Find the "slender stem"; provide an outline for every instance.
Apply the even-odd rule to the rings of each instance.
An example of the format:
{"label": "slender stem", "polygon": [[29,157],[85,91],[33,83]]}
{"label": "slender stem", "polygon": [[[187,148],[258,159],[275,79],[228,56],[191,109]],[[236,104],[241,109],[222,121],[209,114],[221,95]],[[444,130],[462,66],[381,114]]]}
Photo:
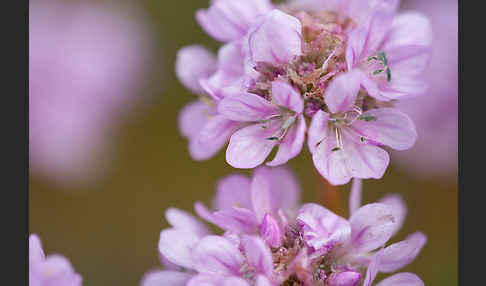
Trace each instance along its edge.
{"label": "slender stem", "polygon": [[332,185],[316,171],[315,173],[317,177],[318,181],[318,185],[317,189],[318,195],[319,200],[322,204],[324,206],[335,213],[339,214],[342,213],[341,194],[341,190],[339,186],[334,186]]}

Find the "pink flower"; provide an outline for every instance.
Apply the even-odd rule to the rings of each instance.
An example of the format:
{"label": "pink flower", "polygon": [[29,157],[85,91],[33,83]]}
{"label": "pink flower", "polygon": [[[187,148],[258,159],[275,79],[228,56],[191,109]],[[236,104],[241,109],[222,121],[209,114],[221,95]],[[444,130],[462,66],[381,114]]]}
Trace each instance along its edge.
{"label": "pink flower", "polygon": [[[313,154],[314,164],[321,174],[333,184],[345,184],[352,178],[382,178],[389,161],[388,154],[377,146],[386,145],[401,151],[412,147],[416,139],[415,128],[407,116],[393,109],[394,99],[422,93],[425,86],[421,74],[427,62],[431,35],[428,20],[419,14],[396,14],[398,0],[361,1],[303,0],[272,6],[263,0],[242,2],[218,0],[213,2],[209,10],[197,13],[200,23],[210,35],[229,43],[224,47],[226,58],[213,75],[199,81],[206,93],[219,104],[215,113],[242,125],[231,131],[226,157],[228,163],[235,168],[254,168],[264,163],[274,147],[278,149],[276,156],[266,164],[273,167],[284,164],[299,154],[305,140],[305,132],[309,134],[308,146]],[[222,148],[221,140],[214,144],[214,150]],[[307,128],[307,122],[312,122],[314,127]]]}
{"label": "pink flower", "polygon": [[340,75],[331,83],[325,94],[325,100],[329,112],[319,110],[314,116],[308,132],[309,136],[308,145],[313,155],[314,164],[319,172],[332,184],[345,184],[352,178],[374,178],[378,179],[382,177],[389,162],[389,157],[386,151],[378,147],[385,145],[397,150],[405,150],[413,146],[417,135],[413,123],[407,115],[393,108],[381,108],[373,109],[363,112],[355,106],[360,86],[361,72],[353,71]]}
{"label": "pink flower", "polygon": [[250,122],[258,122],[233,133],[226,154],[226,159],[228,163],[237,168],[252,168],[261,164],[270,153],[274,146],[278,146],[279,150],[273,160],[267,163],[270,167],[283,164],[300,153],[305,139],[306,124],[303,115],[304,104],[298,92],[287,83],[282,81],[273,81],[272,86],[272,102],[255,94],[249,93],[230,96],[222,100],[218,108],[219,113],[235,121]]}
{"label": "pink flower", "polygon": [[[388,195],[378,202],[361,206],[361,180],[354,180],[350,200],[351,215],[349,219],[342,218],[323,207],[312,203],[304,204],[296,212],[299,193],[296,181],[289,171],[280,167],[276,168],[261,167],[256,170],[252,179],[239,175],[230,175],[219,182],[213,205],[216,210],[211,211],[198,202],[195,206],[196,212],[204,219],[220,227],[225,231],[222,236],[210,235],[206,228],[189,215],[173,209],[165,215],[173,227],[161,232],[159,249],[167,270],[152,272],[144,278],[145,286],[160,286],[173,277],[182,278],[179,282],[170,285],[317,285],[344,286],[369,285],[378,272],[392,273],[409,264],[417,257],[427,240],[424,234],[417,232],[396,243],[384,246],[402,226],[406,213],[406,206],[398,195]],[[407,275],[401,274],[383,281],[400,281]]]}
{"label": "pink flower", "polygon": [[205,207],[202,203],[196,203],[195,207],[196,211],[201,217],[227,231],[239,234],[244,233],[250,234],[259,232],[264,239],[271,245],[278,245],[281,241],[282,230],[278,221],[286,214],[291,216],[297,209],[300,193],[300,188],[293,174],[287,169],[283,167],[275,168],[260,167],[256,169],[253,177],[251,180],[244,176],[240,175],[231,175],[224,178],[218,183],[216,196],[214,200],[213,205],[216,210],[212,212]]}
{"label": "pink flower", "polygon": [[407,8],[419,10],[429,17],[434,31],[434,37],[432,41],[432,54],[430,63],[423,75],[429,84],[426,96],[400,101],[396,107],[407,113],[416,123],[419,135],[418,139],[414,147],[407,151],[395,153],[397,165],[410,174],[422,178],[432,178],[446,180],[457,180],[458,162],[458,1],[407,1]]}
{"label": "pink flower", "polygon": [[394,17],[394,12],[386,9],[377,9],[371,16],[365,26],[357,28],[350,34],[349,43],[346,52],[346,62],[349,70],[354,69],[359,70],[366,76],[362,76],[360,82],[369,95],[380,100],[396,99],[405,96],[419,95],[425,93],[426,83],[423,76],[423,72],[429,60],[432,34],[429,19],[416,12],[403,13]]}
{"label": "pink flower", "polygon": [[[326,255],[340,257],[340,262],[344,265],[356,265],[367,266],[374,250],[384,246],[387,241],[401,228],[406,214],[406,206],[398,195],[387,196],[377,203],[368,204],[360,207],[361,182],[355,180],[352,187],[352,193],[350,197],[350,203],[351,217],[347,220],[336,215],[325,208],[316,204],[307,204],[301,207],[296,219],[300,227],[301,235],[306,245],[312,249],[311,257]],[[426,242],[426,236],[418,232],[411,235],[403,241],[385,247],[381,256],[379,271],[388,273],[393,272],[405,266],[414,260]]]}
{"label": "pink flower", "polygon": [[60,255],[51,255],[46,257],[42,248],[41,242],[38,236],[34,234],[29,236],[29,286],[82,286],[82,277],[74,271],[70,262],[64,257]]}
{"label": "pink flower", "polygon": [[29,149],[31,170],[37,174],[43,175],[63,183],[96,179],[109,158],[106,154],[112,143],[110,139],[116,125],[127,114],[138,95],[136,91],[140,86],[146,71],[145,67],[148,51],[147,29],[143,24],[126,18],[123,14],[109,6],[83,3],[73,4],[60,1],[30,1],[29,6]]}

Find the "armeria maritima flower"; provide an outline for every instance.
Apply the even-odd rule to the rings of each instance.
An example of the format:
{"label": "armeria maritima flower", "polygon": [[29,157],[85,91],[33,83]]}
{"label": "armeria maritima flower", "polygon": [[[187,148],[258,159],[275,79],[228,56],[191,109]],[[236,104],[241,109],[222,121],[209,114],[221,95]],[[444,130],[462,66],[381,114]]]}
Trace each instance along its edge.
{"label": "armeria maritima flower", "polygon": [[33,234],[29,236],[29,286],[82,286],[82,277],[74,271],[70,262],[64,257],[60,255],[51,255],[46,257],[43,250],[40,239],[37,235]]}
{"label": "armeria maritima flower", "polygon": [[413,146],[417,135],[413,124],[409,117],[392,107],[397,99],[424,93],[426,85],[421,74],[428,60],[431,31],[428,19],[414,12],[397,14],[398,0],[363,1],[359,0],[299,0],[277,5],[265,0],[220,0],[211,2],[210,8],[197,11],[196,18],[207,33],[224,44],[219,51],[217,60],[201,47],[192,46],[181,50],[176,68],[181,82],[199,95],[203,102],[193,103],[184,109],[180,118],[182,134],[189,138],[191,154],[197,160],[207,159],[229,142],[226,152],[226,161],[235,168],[254,168],[265,162],[274,148],[278,148],[275,157],[265,164],[272,166],[281,165],[300,153],[308,133],[308,143],[316,168],[332,184],[345,184],[352,178],[381,178],[389,162],[389,155],[380,147],[387,146],[393,149],[404,150]]}
{"label": "armeria maritima flower", "polygon": [[143,83],[147,70],[147,60],[150,54],[148,30],[146,24],[138,17],[128,17],[123,10],[110,5],[83,1],[75,3],[68,1],[46,0],[48,1],[29,1],[29,155],[31,171],[61,183],[78,183],[95,180],[102,174],[102,170],[112,158],[109,154],[114,144],[113,140],[116,127],[130,112],[140,97],[137,93]]}
{"label": "armeria maritima flower", "polygon": [[214,235],[200,222],[188,213],[172,208],[167,211],[166,216],[172,228],[161,230],[159,248],[161,258],[166,270],[148,272],[142,282],[142,286],[185,285],[300,285],[343,286],[369,285],[377,272],[391,273],[407,265],[415,259],[426,242],[426,236],[418,231],[402,241],[386,245],[390,238],[400,229],[406,214],[406,206],[398,195],[387,196],[378,202],[361,206],[361,180],[354,181],[350,201],[351,217],[346,219],[317,204],[310,203],[299,206],[300,190],[295,178],[288,170],[281,167],[272,168],[259,167],[251,179],[240,175],[231,175],[221,180],[213,203],[214,211],[209,210],[201,203],[196,203],[196,212],[205,220],[223,229],[224,235]]}

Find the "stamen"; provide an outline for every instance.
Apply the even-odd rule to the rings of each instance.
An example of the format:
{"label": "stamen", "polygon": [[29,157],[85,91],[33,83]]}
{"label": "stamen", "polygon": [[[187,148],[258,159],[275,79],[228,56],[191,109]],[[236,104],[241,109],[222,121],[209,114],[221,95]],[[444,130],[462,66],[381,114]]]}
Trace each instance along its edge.
{"label": "stamen", "polygon": [[261,120],[260,119],[260,123],[262,123],[262,128],[265,129],[268,127],[264,125],[264,124],[274,119],[282,117],[283,116],[279,114],[276,114],[272,115],[265,119]]}
{"label": "stamen", "polygon": [[[266,138],[267,140],[278,141],[282,140],[285,136],[290,126],[295,122],[296,118],[293,116],[288,118],[287,118],[283,124],[281,129],[280,130],[281,134],[278,136],[274,136],[272,137]],[[264,128],[267,128],[265,127],[261,126]]]}
{"label": "stamen", "polygon": [[[360,107],[356,106],[354,106],[353,110],[349,111],[344,114],[344,118],[343,119],[347,127],[348,126],[352,125],[352,123],[362,115],[362,112]],[[347,120],[349,115],[354,113],[357,115],[349,120],[349,121]]]}
{"label": "stamen", "polygon": [[336,146],[337,147],[332,148],[331,151],[338,151],[343,149],[342,142],[341,133],[339,129],[340,128],[335,127]]}

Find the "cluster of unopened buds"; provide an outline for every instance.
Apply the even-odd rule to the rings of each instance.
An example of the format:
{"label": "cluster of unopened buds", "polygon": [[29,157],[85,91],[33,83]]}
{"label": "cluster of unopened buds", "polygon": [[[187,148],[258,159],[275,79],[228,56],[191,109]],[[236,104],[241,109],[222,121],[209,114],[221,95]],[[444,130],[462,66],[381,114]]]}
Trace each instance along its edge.
{"label": "cluster of unopened buds", "polygon": [[[374,277],[380,272],[388,273],[397,271],[414,260],[426,242],[426,236],[418,231],[402,241],[386,245],[392,236],[402,227],[406,214],[406,206],[400,196],[394,194],[386,196],[378,202],[361,206],[361,182],[358,178],[353,181],[349,205],[350,217],[346,219],[317,204],[311,203],[299,205],[300,191],[299,186],[292,173],[284,167],[258,167],[251,179],[241,175],[229,175],[219,182],[213,204],[214,210],[210,210],[198,201],[195,205],[195,210],[201,218],[219,227],[225,232],[221,235],[212,235],[206,226],[190,214],[175,208],[169,208],[166,212],[166,218],[172,227],[160,232],[159,251],[165,270],[148,272],[142,281],[142,286],[181,285],[195,286],[200,285],[224,286],[277,285],[368,286],[373,284]],[[386,286],[399,285],[420,286],[424,283],[414,273],[397,273],[375,285]]]}
{"label": "cluster of unopened buds", "polygon": [[266,166],[280,166],[299,154],[307,136],[307,145],[312,154],[315,167],[332,185],[346,184],[352,178],[382,178],[389,162],[389,155],[382,147],[387,146],[398,151],[413,147],[417,136],[414,125],[407,115],[392,107],[400,98],[424,94],[426,86],[422,74],[428,60],[431,32],[429,20],[418,13],[410,12],[396,14],[399,0],[298,0],[276,5],[267,0],[213,0],[209,8],[196,12],[196,19],[207,33],[224,44],[218,52],[217,58],[201,46],[193,45],[180,50],[176,65],[176,71],[181,82],[202,99],[185,106],[180,115],[180,128],[183,135],[189,139],[189,152],[194,159],[203,160],[212,156],[229,142],[226,152],[226,161],[235,168],[253,168],[265,163],[275,146],[279,149]]}

